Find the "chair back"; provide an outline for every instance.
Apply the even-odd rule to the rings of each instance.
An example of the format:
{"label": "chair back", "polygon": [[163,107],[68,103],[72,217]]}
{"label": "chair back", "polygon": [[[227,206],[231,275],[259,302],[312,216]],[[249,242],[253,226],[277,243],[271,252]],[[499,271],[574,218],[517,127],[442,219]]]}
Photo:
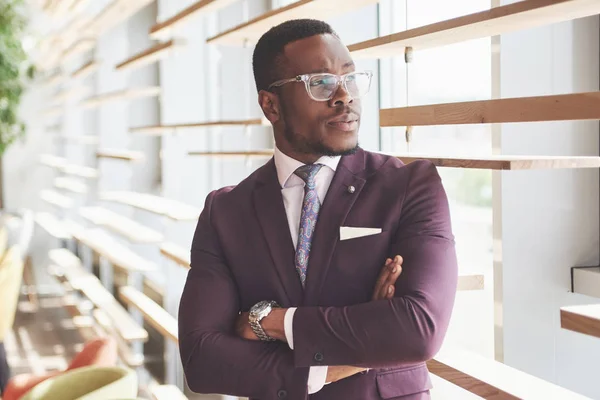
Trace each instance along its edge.
{"label": "chair back", "polygon": [[135,371],[129,368],[117,366],[113,367],[104,367],[93,366],[74,369],[49,379],[37,385],[20,400],[47,400],[51,399],[70,400],[110,400],[133,399],[137,398],[138,390],[138,380]]}
{"label": "chair back", "polygon": [[21,257],[21,251],[18,245],[14,245],[8,250],[0,261],[0,304],[2,305],[0,308],[0,342],[4,341],[4,337],[13,325],[16,312],[23,275],[23,270],[24,264]]}

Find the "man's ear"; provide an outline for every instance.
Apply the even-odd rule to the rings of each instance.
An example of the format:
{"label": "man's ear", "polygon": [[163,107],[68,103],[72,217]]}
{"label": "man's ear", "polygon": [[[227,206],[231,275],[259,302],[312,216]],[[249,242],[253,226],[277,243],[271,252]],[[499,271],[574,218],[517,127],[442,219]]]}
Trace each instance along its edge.
{"label": "man's ear", "polygon": [[259,104],[266,118],[273,124],[280,119],[280,114],[279,97],[274,93],[263,90],[259,91]]}

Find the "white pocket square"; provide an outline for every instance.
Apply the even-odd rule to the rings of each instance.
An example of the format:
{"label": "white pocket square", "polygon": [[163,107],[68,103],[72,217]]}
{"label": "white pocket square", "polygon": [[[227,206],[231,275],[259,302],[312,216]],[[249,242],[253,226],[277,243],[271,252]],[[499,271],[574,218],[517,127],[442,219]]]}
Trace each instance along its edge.
{"label": "white pocket square", "polygon": [[366,236],[378,234],[382,232],[382,228],[375,228],[353,227],[346,227],[342,226],[340,229],[340,240],[346,240]]}

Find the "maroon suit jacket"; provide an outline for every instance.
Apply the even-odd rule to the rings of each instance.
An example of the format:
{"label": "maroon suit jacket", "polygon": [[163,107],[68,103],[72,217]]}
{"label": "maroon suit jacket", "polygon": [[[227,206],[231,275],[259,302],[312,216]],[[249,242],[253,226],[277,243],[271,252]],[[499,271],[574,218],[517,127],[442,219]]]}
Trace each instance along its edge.
{"label": "maroon suit jacket", "polygon": [[[428,399],[431,383],[425,363],[439,350],[448,326],[457,286],[457,261],[447,198],[435,166],[427,161],[418,161],[405,165],[395,158],[358,149],[356,154],[342,158],[322,206],[313,239],[305,289],[301,285],[294,264],[294,251],[273,158],[236,186],[220,189],[209,194],[197,225],[191,249],[191,266],[180,303],[179,320],[179,347],[188,385],[194,392],[227,394],[263,400],[280,399],[306,400],[309,367],[317,365],[367,365],[371,370],[328,385],[309,398],[313,400],[333,400]],[[261,300],[274,300],[284,307],[298,307],[293,322],[294,351],[286,343],[250,341],[235,337],[234,323],[238,314]],[[397,254],[403,256],[403,271],[398,280],[394,300],[370,301],[375,282],[387,258]],[[382,228],[381,234],[339,241],[340,226]],[[354,194],[347,191],[350,184],[356,188]]]}

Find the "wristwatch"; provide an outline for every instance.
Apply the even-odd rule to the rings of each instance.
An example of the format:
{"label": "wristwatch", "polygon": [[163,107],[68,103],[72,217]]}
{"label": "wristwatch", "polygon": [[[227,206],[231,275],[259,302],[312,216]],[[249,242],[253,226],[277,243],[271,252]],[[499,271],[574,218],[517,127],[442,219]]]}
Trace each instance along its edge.
{"label": "wristwatch", "polygon": [[267,335],[260,324],[260,321],[270,314],[273,308],[279,308],[280,306],[274,301],[260,301],[251,308],[249,314],[249,323],[253,331],[260,340],[265,341],[276,341]]}

